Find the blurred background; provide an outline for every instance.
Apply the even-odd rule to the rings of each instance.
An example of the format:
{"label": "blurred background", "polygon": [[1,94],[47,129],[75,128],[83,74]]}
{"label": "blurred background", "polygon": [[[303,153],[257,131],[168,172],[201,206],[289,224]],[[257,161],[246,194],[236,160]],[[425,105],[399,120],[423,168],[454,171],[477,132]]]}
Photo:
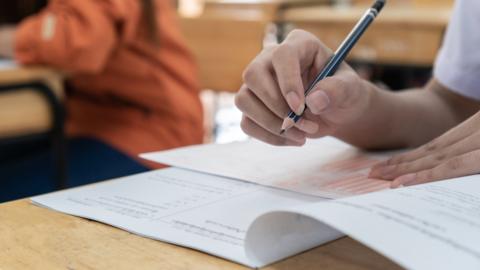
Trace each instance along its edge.
{"label": "blurred background", "polygon": [[[262,49],[266,43],[280,42],[294,29],[303,29],[313,33],[332,49],[337,47],[373,0],[177,0],[175,4],[181,29],[187,45],[193,53],[199,72],[202,101],[205,113],[204,122],[205,129],[204,142],[224,143],[247,139],[239,127],[241,114],[234,106],[234,95],[242,83],[242,72],[248,64]],[[365,78],[391,91],[424,85],[428,80],[450,16],[454,0],[389,0],[380,17],[362,38],[350,55],[348,62]],[[64,76],[44,67],[27,68],[19,67],[13,61],[0,60],[0,163],[15,156],[19,146],[28,142],[28,147],[49,141],[55,154],[58,179],[65,178],[65,160],[64,109],[62,105],[64,98]],[[30,14],[32,10],[18,8],[22,1],[33,2],[28,0],[3,1],[0,11],[0,25],[16,24],[22,15],[8,12],[14,5],[20,13]],[[35,1],[42,7],[46,1]],[[20,89],[31,89],[34,91],[16,91]]]}
{"label": "blurred background", "polygon": [[[202,96],[206,111],[206,141],[213,141],[221,143],[246,138],[239,128],[240,114],[233,106],[233,95],[240,88],[242,71],[253,57],[261,50],[264,42],[281,41],[292,29],[303,29],[313,33],[334,50],[341,42],[368,6],[372,4],[372,0],[206,0],[180,0],[177,5],[183,32],[191,49],[195,54],[200,70],[200,74],[203,91]],[[421,86],[428,80],[447,25],[454,0],[389,0],[386,7],[376,22],[368,31],[350,55],[348,62],[365,78],[393,91],[406,88]]]}

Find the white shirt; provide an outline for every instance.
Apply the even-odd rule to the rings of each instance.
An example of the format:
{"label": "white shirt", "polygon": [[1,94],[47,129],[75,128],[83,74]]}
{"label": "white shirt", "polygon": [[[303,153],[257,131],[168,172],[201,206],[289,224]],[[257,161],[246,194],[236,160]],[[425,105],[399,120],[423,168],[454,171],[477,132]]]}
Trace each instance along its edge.
{"label": "white shirt", "polygon": [[480,100],[480,0],[456,0],[453,14],[445,36],[443,45],[437,57],[434,69],[434,76],[439,82],[453,91],[467,97]]}

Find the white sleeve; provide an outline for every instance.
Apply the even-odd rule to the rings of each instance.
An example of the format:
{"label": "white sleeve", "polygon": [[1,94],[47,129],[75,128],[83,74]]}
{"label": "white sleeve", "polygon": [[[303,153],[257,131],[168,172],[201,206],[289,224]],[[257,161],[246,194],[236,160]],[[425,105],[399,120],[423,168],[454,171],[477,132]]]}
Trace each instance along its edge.
{"label": "white sleeve", "polygon": [[480,0],[456,0],[453,14],[445,36],[443,45],[436,60],[434,71],[434,76],[439,82],[455,92],[467,97],[480,100]]}

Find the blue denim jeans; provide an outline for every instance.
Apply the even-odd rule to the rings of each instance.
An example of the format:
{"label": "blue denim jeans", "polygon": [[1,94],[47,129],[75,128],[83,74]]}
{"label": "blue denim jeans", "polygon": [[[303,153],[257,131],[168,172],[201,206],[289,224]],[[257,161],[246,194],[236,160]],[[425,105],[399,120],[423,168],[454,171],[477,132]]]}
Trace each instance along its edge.
{"label": "blue denim jeans", "polygon": [[[75,138],[68,141],[67,161],[68,163],[68,178],[67,187],[73,187],[147,171],[148,169],[137,161],[106,144],[96,140],[84,138]],[[0,162],[0,203],[3,202],[50,192],[55,189],[55,168],[53,162],[53,154],[48,144],[41,147],[36,147],[29,151],[23,150],[22,154],[15,153],[11,159],[7,158],[3,158]]]}

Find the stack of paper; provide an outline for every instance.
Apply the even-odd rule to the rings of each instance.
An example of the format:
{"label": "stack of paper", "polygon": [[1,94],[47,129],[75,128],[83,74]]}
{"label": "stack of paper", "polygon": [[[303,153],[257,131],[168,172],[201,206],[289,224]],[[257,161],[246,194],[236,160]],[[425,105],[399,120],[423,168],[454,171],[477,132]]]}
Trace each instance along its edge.
{"label": "stack of paper", "polygon": [[[360,153],[341,143],[327,139],[303,150],[286,148],[278,149],[283,154],[289,151],[288,162],[256,142],[223,146],[208,146],[191,148],[191,152],[185,150],[156,154],[154,158],[171,160],[190,168],[196,167],[197,162],[208,167],[207,173],[218,168],[221,174],[231,174],[236,179],[182,169],[172,168],[146,173],[98,184],[32,198],[33,203],[67,213],[96,220],[148,237],[200,250],[252,267],[261,267],[299,253],[347,234],[408,269],[480,269],[480,176],[473,176],[401,189],[389,190],[333,200],[267,186],[303,188],[304,184],[295,182],[296,174],[290,172],[285,178],[274,170],[287,171],[303,164],[293,164],[295,159],[306,156],[317,159],[326,172],[317,169],[313,162],[303,168],[318,172],[312,177],[300,179],[320,182],[315,192],[323,195],[322,190],[329,190],[324,194],[349,195],[352,188],[335,188],[335,181],[344,182],[341,177],[324,181],[323,174],[341,175],[346,170],[345,174],[354,173],[354,167],[364,172],[364,156],[369,160],[377,157]],[[289,179],[295,184],[288,186],[282,185],[269,177],[273,174],[282,179],[280,183]],[[249,182],[238,180],[247,176],[255,178]],[[329,161],[325,153],[333,154],[334,159]],[[232,148],[242,153],[228,153]],[[345,160],[358,162],[357,167]],[[263,151],[257,151],[257,147],[263,147]],[[280,164],[275,170],[270,167]]]}

